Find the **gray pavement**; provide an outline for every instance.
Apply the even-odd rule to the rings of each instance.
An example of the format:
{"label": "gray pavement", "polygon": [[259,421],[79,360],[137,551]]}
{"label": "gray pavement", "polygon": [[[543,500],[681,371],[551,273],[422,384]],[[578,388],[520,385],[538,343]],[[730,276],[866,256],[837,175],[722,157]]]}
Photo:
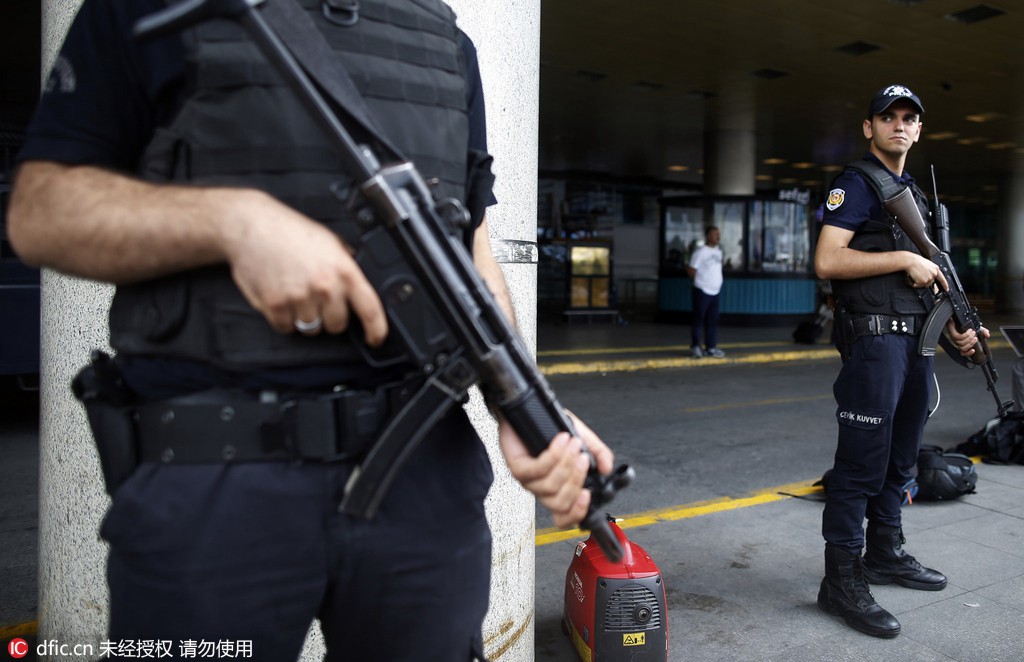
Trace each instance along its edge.
{"label": "gray pavement", "polygon": [[[893,585],[872,588],[877,601],[900,619],[903,634],[890,641],[869,637],[818,611],[815,600],[823,569],[820,493],[675,520],[695,503],[713,499],[737,499],[811,484],[831,463],[836,431],[831,387],[840,363],[825,345],[795,346],[789,336],[793,328],[723,327],[719,345],[728,353],[724,362],[686,360],[687,327],[639,324],[626,327],[542,328],[539,337],[540,363],[547,369],[566,359],[674,359],[679,366],[647,371],[554,375],[549,378],[562,401],[589,422],[637,472],[637,483],[619,496],[613,511],[626,528],[639,512],[664,519],[625,531],[658,562],[666,586],[669,616],[670,660],[951,660],[966,661],[1024,660],[1024,466],[978,465],[978,492],[953,502],[918,502],[904,508],[908,552],[949,576],[949,585],[941,592],[914,591]],[[967,371],[940,355],[935,364],[943,399],[927,425],[925,442],[950,448],[963,441],[996,413],[980,371]],[[536,660],[567,661],[577,659],[560,627],[565,576],[578,538],[537,546]],[[993,341],[995,362],[1007,378],[998,383],[1004,400],[1010,397],[1009,373],[1014,357],[1005,346]],[[550,520],[538,509],[541,543]],[[595,351],[601,346],[617,350],[611,354]],[[1000,320],[988,320],[994,331]],[[631,349],[645,343],[643,353]]]}
{"label": "gray pavement", "polygon": [[[687,326],[634,322],[626,326],[611,324],[540,325],[537,358],[563,403],[581,415],[637,472],[637,481],[611,504],[630,538],[642,546],[659,565],[667,587],[671,660],[953,660],[966,661],[1024,660],[1024,466],[979,465],[978,493],[950,503],[916,503],[906,508],[907,550],[950,577],[950,585],[941,592],[920,592],[892,586],[874,587],[875,598],[902,621],[903,634],[889,641],[862,635],[816,609],[815,598],[822,571],[821,505],[813,492],[805,498],[779,497],[776,493],[809,485],[830,466],[835,440],[834,402],[830,390],[840,362],[828,344],[794,345],[790,326],[724,326],[720,335],[726,359],[689,359]],[[0,628],[4,642],[34,622],[37,493],[35,412],[29,403],[4,399],[0,416]],[[564,580],[577,538],[548,542],[550,517],[537,509],[536,660],[573,661],[574,654],[560,627]],[[996,408],[979,371],[966,371],[943,356],[936,363],[942,399],[926,430],[926,442],[953,448],[993,416]],[[1004,399],[1010,396],[1009,376],[1013,357],[1003,342],[992,343]],[[731,500],[742,507],[696,516],[693,504]],[[770,494],[776,499],[756,506],[743,500],[753,494]],[[631,527],[640,513],[648,513],[654,523]],[[991,327],[1020,320],[985,319]]]}

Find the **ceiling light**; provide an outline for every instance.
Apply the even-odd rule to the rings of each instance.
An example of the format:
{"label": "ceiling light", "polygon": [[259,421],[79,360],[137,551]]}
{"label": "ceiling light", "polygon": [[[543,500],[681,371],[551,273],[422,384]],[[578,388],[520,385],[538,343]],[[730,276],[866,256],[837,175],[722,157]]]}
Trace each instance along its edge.
{"label": "ceiling light", "polygon": [[985,123],[1003,117],[1002,114],[995,112],[984,112],[965,116],[965,120],[977,123]]}
{"label": "ceiling light", "polygon": [[689,170],[689,167],[685,165],[674,164],[669,166],[667,170],[674,172],[684,172]]}
{"label": "ceiling light", "polygon": [[987,138],[979,137],[974,137],[972,138],[961,138],[957,140],[957,144],[964,145],[972,145],[981,144],[987,142],[988,140]]}
{"label": "ceiling light", "polygon": [[822,166],[821,171],[828,173],[837,172],[843,170],[845,166],[835,165],[825,165],[827,166]]}
{"label": "ceiling light", "polygon": [[796,163],[791,163],[791,167],[795,169],[810,169],[816,167],[816,164],[808,162],[800,162]]}
{"label": "ceiling light", "polygon": [[994,143],[986,145],[986,149],[996,150],[1014,149],[1017,145],[1015,142],[1001,142],[999,143]]}
{"label": "ceiling light", "polygon": [[768,165],[781,165],[786,163],[787,161],[784,159],[776,157],[770,157],[772,158],[767,158],[762,161],[763,164]]}
{"label": "ceiling light", "polygon": [[857,41],[835,48],[836,51],[855,56],[859,56],[882,49],[880,46],[870,43],[862,41]]}
{"label": "ceiling light", "polygon": [[948,131],[944,131],[945,132],[926,133],[924,137],[929,140],[945,140],[955,138],[960,134],[954,132]]}
{"label": "ceiling light", "polygon": [[967,9],[945,15],[946,19],[965,24],[972,24],[984,20],[1004,15],[1007,12],[983,4]]}
{"label": "ceiling light", "polygon": [[795,178],[782,178],[778,179],[778,184],[793,184],[797,183],[797,179]]}
{"label": "ceiling light", "polygon": [[769,175],[756,175],[755,178],[756,181],[762,181],[766,182],[768,181],[772,181],[773,177]]}

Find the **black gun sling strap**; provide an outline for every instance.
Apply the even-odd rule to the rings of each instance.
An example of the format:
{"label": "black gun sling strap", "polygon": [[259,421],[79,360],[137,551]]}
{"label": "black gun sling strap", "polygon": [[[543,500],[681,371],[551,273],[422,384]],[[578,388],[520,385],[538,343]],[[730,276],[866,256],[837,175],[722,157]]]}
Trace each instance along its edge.
{"label": "black gun sling strap", "polygon": [[276,0],[264,3],[259,11],[307,74],[334,103],[342,109],[368,133],[389,151],[397,160],[406,161],[400,151],[385,135],[378,125],[349,74],[341,64],[336,54],[329,45],[320,30],[306,12],[293,0]]}
{"label": "black gun sling strap", "polygon": [[904,187],[894,180],[890,174],[883,168],[872,162],[865,159],[847,164],[846,168],[860,173],[876,192],[881,202],[889,200],[899,193]]}

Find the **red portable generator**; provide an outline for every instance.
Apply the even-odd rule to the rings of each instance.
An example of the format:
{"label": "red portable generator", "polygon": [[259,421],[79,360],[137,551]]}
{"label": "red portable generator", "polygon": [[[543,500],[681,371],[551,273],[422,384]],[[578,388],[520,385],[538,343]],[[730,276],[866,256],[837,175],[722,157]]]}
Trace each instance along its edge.
{"label": "red portable generator", "polygon": [[574,648],[584,662],[653,661],[666,661],[668,654],[668,621],[665,590],[660,571],[648,554],[638,545],[628,540],[622,530],[609,517],[609,525],[623,547],[623,558],[615,564],[606,557],[593,537],[578,543],[566,576],[563,629],[571,638]]}

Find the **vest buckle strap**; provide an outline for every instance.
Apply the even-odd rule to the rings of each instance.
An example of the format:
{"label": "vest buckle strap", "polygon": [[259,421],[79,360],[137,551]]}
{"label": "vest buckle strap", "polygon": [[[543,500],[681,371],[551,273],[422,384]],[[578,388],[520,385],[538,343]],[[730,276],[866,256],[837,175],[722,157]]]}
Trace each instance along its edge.
{"label": "vest buckle strap", "polygon": [[355,25],[359,18],[360,5],[358,0],[321,0],[322,12],[323,16],[331,23],[344,27],[349,27]]}

